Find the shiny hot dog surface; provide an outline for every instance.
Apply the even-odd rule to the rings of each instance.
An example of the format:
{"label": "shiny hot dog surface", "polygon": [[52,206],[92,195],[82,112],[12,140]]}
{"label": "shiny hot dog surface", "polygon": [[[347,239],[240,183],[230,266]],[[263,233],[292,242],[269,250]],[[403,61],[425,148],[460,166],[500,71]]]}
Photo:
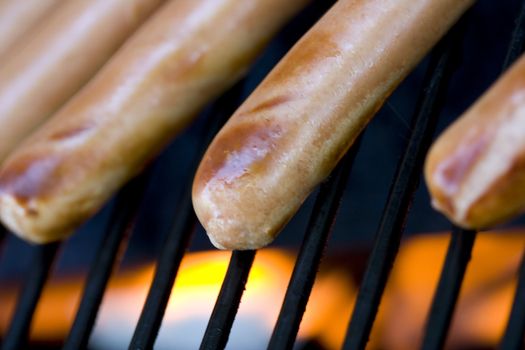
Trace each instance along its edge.
{"label": "shiny hot dog surface", "polygon": [[94,213],[126,181],[137,173],[176,133],[182,129],[205,104],[229,87],[243,75],[269,39],[283,24],[305,4],[307,0],[255,0],[249,1],[227,0],[174,0],[165,5],[136,33],[88,85],[13,154],[0,172],[0,214],[2,221],[15,232],[32,241],[45,242],[67,236],[74,228]]}
{"label": "shiny hot dog surface", "polygon": [[433,206],[457,224],[466,228],[486,228],[505,221],[525,210],[525,55],[515,64],[462,116],[442,134],[432,147],[426,160],[425,173],[426,181],[432,197]]}
{"label": "shiny hot dog surface", "polygon": [[53,11],[53,9],[63,0],[0,0],[0,64],[11,49],[16,46],[20,46],[24,40],[24,36],[41,21]]}
{"label": "shiny hot dog surface", "polygon": [[314,187],[328,175],[390,93],[474,1],[467,0],[340,0],[291,50],[232,117],[216,137],[204,157],[195,178],[193,189],[193,201],[195,209],[211,240],[217,247],[229,249],[255,249],[268,244],[296,211]]}
{"label": "shiny hot dog surface", "polygon": [[[8,56],[0,67],[0,133],[0,162],[4,160],[8,153],[39,125],[47,119],[71,97],[91,78],[132,33],[164,0],[63,0],[54,11],[33,29],[29,35],[23,38],[27,41]],[[22,2],[26,0],[15,0]]]}

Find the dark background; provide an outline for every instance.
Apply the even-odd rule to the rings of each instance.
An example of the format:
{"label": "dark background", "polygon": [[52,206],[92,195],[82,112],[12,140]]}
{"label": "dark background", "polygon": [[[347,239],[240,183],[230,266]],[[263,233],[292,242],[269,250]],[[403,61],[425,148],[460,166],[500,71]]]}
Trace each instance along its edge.
{"label": "dark background", "polygon": [[[412,117],[429,60],[425,59],[409,77],[401,84],[367,128],[355,163],[350,178],[328,247],[329,251],[344,249],[366,249],[372,246],[373,239],[392,179],[406,143]],[[507,47],[510,40],[513,23],[521,2],[517,0],[481,0],[470,10],[460,65],[453,75],[447,93],[445,107],[441,113],[438,128],[439,133],[480,96],[500,74]],[[199,151],[199,139],[207,119],[214,117],[213,108],[208,107],[190,128],[177,137],[149,169],[150,180],[136,225],[123,260],[125,267],[153,260],[160,250],[164,238],[178,212],[177,201],[193,175],[190,170],[192,157]],[[326,9],[331,1],[318,0],[310,6],[288,25],[272,42],[250,72],[244,84],[244,96],[247,96],[286,51]],[[112,202],[62,246],[55,272],[60,275],[87,270],[107,226]],[[415,234],[448,230],[451,226],[444,217],[432,210],[425,184],[421,181],[408,219],[405,237]],[[32,247],[10,234],[0,256],[0,281],[21,279],[29,266]],[[301,241],[312,206],[313,194],[300,211],[272,245],[297,248]],[[191,243],[191,250],[213,249],[200,225],[196,230]]]}

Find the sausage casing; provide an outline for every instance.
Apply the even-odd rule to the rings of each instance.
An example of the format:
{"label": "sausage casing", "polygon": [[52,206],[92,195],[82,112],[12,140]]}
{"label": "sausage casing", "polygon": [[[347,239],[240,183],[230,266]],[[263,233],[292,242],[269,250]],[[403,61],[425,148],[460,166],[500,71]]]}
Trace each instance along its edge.
{"label": "sausage casing", "polygon": [[507,71],[485,94],[439,137],[432,147],[426,159],[425,172],[426,182],[431,193],[433,206],[458,225],[467,228],[486,228],[502,222],[525,210],[525,55]]}
{"label": "sausage casing", "polygon": [[0,63],[13,46],[17,46],[27,33],[53,10],[60,0],[25,0],[21,1],[13,0],[0,0]]}
{"label": "sausage casing", "polygon": [[89,80],[133,32],[164,0],[67,0],[60,4],[47,19],[40,23],[30,32],[30,36],[24,44],[17,47],[15,52],[9,54],[0,68],[0,144],[0,162],[4,160],[8,153],[30,133],[57,110]]}
{"label": "sausage casing", "polygon": [[235,249],[254,249],[268,244],[297,210],[307,196],[331,171],[390,93],[473,2],[468,0],[340,0],[327,13],[290,51],[237,111],[218,134],[205,154],[195,178],[193,188],[193,202],[196,212],[212,241],[218,248]]}
{"label": "sausage casing", "polygon": [[70,101],[50,120],[9,157],[0,172],[0,218],[10,229],[33,242],[46,242],[64,237],[101,207],[124,182],[139,172],[146,162],[159,152],[176,133],[181,130],[204,105],[231,86],[245,73],[264,45],[281,26],[305,4],[307,0],[253,0],[249,1],[227,0],[173,0],[157,12],[122,48],[85,88]]}

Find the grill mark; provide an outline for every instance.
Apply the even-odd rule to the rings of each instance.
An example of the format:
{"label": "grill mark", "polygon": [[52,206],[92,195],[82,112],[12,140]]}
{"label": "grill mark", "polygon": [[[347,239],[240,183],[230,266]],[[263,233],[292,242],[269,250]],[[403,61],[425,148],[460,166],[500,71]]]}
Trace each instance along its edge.
{"label": "grill mark", "polygon": [[39,213],[36,209],[29,207],[28,208],[27,206],[26,211],[27,216],[32,217],[38,217]]}
{"label": "grill mark", "polygon": [[282,136],[284,131],[280,125],[261,125],[257,122],[227,127],[228,132],[220,134],[214,141],[208,153],[204,157],[196,177],[195,188],[198,191],[203,188],[210,182],[219,182],[225,185],[231,184],[234,180],[247,174],[251,174],[265,172],[271,162],[272,152],[278,141]]}
{"label": "grill mark", "polygon": [[55,132],[50,136],[50,140],[57,141],[76,137],[81,135],[87,132],[93,128],[93,125],[82,125],[77,127],[69,128],[65,128],[61,130],[59,130]]}
{"label": "grill mark", "polygon": [[246,115],[261,112],[265,110],[271,109],[288,102],[292,100],[292,96],[288,95],[279,95],[268,99],[264,101],[252,108],[242,113],[242,115]]}
{"label": "grill mark", "polygon": [[17,160],[6,165],[0,175],[0,192],[9,193],[20,205],[27,206],[32,198],[44,196],[53,191],[53,188],[57,185],[57,181],[56,177],[62,158],[54,155],[45,156],[33,155],[29,155],[24,157],[18,157]]}
{"label": "grill mark", "polygon": [[484,134],[461,147],[441,164],[437,167],[435,176],[439,186],[445,194],[451,196],[457,193],[468,175],[472,170],[489,143],[489,139],[488,135]]}
{"label": "grill mark", "polygon": [[341,48],[335,39],[333,34],[319,30],[314,30],[309,33],[299,41],[297,45],[293,47],[286,56],[267,77],[261,85],[279,85],[304,74],[308,74],[316,71],[318,67],[331,64],[329,60],[339,57],[342,53]]}

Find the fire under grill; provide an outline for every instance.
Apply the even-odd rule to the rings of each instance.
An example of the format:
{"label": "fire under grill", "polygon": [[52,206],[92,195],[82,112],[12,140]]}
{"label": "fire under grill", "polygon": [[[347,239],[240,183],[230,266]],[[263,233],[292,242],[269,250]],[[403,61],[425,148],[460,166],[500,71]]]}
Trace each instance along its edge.
{"label": "fire under grill", "polygon": [[[363,349],[367,344],[388,278],[398,251],[413,197],[420,180],[424,158],[435,132],[439,114],[445,103],[444,97],[452,74],[460,64],[465,28],[471,17],[468,13],[432,51],[410,129],[409,138],[393,179],[349,324],[343,349]],[[279,314],[267,349],[291,349],[294,345],[299,328],[334,221],[359,147],[359,140],[327,180],[320,186]],[[76,316],[64,344],[64,349],[81,349],[87,347],[108,282],[125,247],[142,202],[145,189],[151,180],[150,172],[146,171],[127,185],[116,197],[110,223],[90,268]],[[130,349],[150,349],[154,346],[181,261],[186,252],[197,223],[191,202],[191,186],[192,176],[188,176],[187,182],[181,185],[182,191],[176,211],[171,213],[172,225],[159,253],[152,283],[129,346]],[[439,281],[427,319],[421,348],[426,350],[443,348],[477,233],[454,228]],[[2,339],[2,350],[24,349],[28,343],[29,332],[34,313],[60,247],[60,243],[37,246],[8,328]],[[236,251],[231,254],[229,266],[201,344],[201,349],[223,349],[226,345],[256,253],[255,251]],[[215,102],[198,144],[201,150],[196,152],[192,164],[193,174],[205,149],[221,126],[241,102],[244,82],[240,82]],[[500,345],[502,349],[519,349],[523,347],[525,330],[525,254],[521,264],[514,301]],[[515,26],[503,67],[508,67],[523,51],[525,39],[525,2],[515,20]],[[0,234],[0,242],[4,240],[6,233],[4,229]]]}

